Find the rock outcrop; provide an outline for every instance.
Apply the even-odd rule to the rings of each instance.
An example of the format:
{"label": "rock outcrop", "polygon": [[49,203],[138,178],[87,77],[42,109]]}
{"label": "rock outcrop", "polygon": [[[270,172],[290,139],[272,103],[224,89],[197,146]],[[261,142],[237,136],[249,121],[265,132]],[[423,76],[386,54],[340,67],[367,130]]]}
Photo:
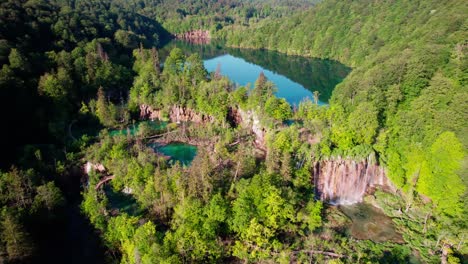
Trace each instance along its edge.
{"label": "rock outcrop", "polygon": [[211,38],[210,32],[207,30],[195,30],[187,32],[178,34],[175,35],[176,39],[184,40],[185,41],[196,44],[206,44],[210,42]]}
{"label": "rock outcrop", "polygon": [[170,111],[169,116],[172,122],[187,122],[204,123],[213,122],[214,118],[211,116],[203,114],[198,113],[192,109],[186,107],[178,106],[173,106]]}
{"label": "rock outcrop", "polygon": [[313,170],[313,175],[317,197],[322,200],[335,204],[351,204],[361,202],[365,194],[378,187],[384,188],[389,191],[396,190],[386,176],[385,170],[381,167],[377,165],[370,156],[369,158],[358,162],[350,159],[344,159],[340,158],[320,161],[315,163]]}
{"label": "rock outcrop", "polygon": [[[199,113],[189,108],[175,105],[170,108],[169,114],[169,119],[173,122],[184,122],[205,123],[212,122],[215,120],[212,116]],[[144,104],[140,106],[140,119],[149,119],[153,120],[157,119],[159,120],[163,119],[163,114],[161,109],[155,109],[150,106]]]}
{"label": "rock outcrop", "polygon": [[267,132],[265,128],[261,125],[259,120],[256,114],[252,111],[245,111],[239,108],[231,108],[228,113],[228,119],[230,123],[236,126],[242,126],[250,129],[255,136],[255,140],[254,142],[257,148],[266,151],[266,134]]}
{"label": "rock outcrop", "polygon": [[160,110],[154,109],[150,106],[145,104],[141,104],[143,105],[140,105],[140,119],[160,120],[162,119],[162,111]]}
{"label": "rock outcrop", "polygon": [[106,170],[103,164],[99,163],[97,163],[95,164],[88,161],[84,166],[84,171],[86,175],[88,175],[92,172],[90,171],[96,171],[100,173],[102,173],[106,172]]}

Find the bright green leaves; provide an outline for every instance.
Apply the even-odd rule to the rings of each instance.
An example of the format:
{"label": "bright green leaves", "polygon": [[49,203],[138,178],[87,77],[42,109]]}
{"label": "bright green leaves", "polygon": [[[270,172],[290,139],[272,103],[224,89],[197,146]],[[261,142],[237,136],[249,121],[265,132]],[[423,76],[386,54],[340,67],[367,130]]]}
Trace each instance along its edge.
{"label": "bright green leaves", "polygon": [[309,232],[312,232],[318,228],[322,226],[322,220],[321,215],[323,207],[323,205],[321,201],[309,201],[306,207],[298,213],[297,217],[298,221],[301,221],[308,228]]}
{"label": "bright green leaves", "polygon": [[134,235],[135,231],[135,226],[138,222],[138,218],[134,217],[130,217],[125,214],[119,216],[110,218],[107,229],[108,230],[105,234],[105,238],[108,243],[119,245],[123,241],[130,239]]}
{"label": "bright green leaves", "polygon": [[270,240],[274,235],[274,231],[267,227],[261,224],[259,224],[256,218],[252,218],[250,222],[245,231],[240,238],[243,240],[236,241],[233,250],[233,255],[239,258],[253,261],[257,260],[266,259],[270,257],[270,252],[272,249],[272,244],[276,245],[278,249],[279,242],[275,241],[271,242]]}
{"label": "bright green leaves", "polygon": [[[378,111],[372,103],[365,102],[358,105],[354,111],[346,118],[347,115],[342,107],[334,105],[330,108],[329,113],[331,125],[331,139],[341,151],[348,151],[357,146],[362,145],[370,145],[374,143],[376,134],[379,127],[378,118],[377,120]],[[369,154],[368,152],[363,154]]]}
{"label": "bright green leaves", "polygon": [[417,187],[418,192],[428,196],[433,200],[436,205],[438,210],[449,215],[456,215],[460,213],[464,204],[460,201],[460,197],[464,192],[466,188],[459,175],[461,168],[461,163],[464,157],[463,146],[453,132],[445,132],[440,135],[433,144],[427,154],[426,159],[421,165],[421,172],[418,180]]}
{"label": "bright green leaves", "polygon": [[230,81],[226,78],[222,78],[218,79],[214,79],[209,82],[202,82],[195,88],[194,93],[194,97],[196,105],[197,110],[201,112],[209,115],[215,117],[215,119],[220,121],[224,121],[226,117],[229,105],[229,90],[231,89],[231,85]]}
{"label": "bright green leaves", "polygon": [[268,98],[265,104],[265,110],[268,115],[273,118],[280,121],[283,121],[290,118],[292,115],[292,111],[290,106],[287,101],[283,98],[269,97],[271,98]]}
{"label": "bright green leaves", "polygon": [[137,76],[134,79],[133,85],[130,91],[129,104],[129,108],[137,110],[140,104],[153,104],[156,100],[156,92],[161,89],[160,66],[159,55],[158,51],[154,48],[150,50],[140,48],[133,51],[133,57],[136,59],[132,68],[137,72]]}
{"label": "bright green leaves", "polygon": [[276,187],[276,181],[274,176],[263,173],[254,176],[251,180],[241,180],[236,188],[239,193],[237,199],[234,200],[232,208],[233,214],[230,224],[230,228],[238,234],[239,238],[234,247],[234,255],[243,259],[258,260],[268,257],[271,250],[281,248],[281,244],[276,237],[280,233],[287,230],[290,225],[295,222],[294,207],[290,200],[286,199],[280,188]]}
{"label": "bright green leaves", "polygon": [[182,50],[178,48],[173,48],[175,49],[171,50],[170,54],[167,58],[164,64],[164,72],[167,73],[175,75],[180,73],[183,72],[186,59],[186,58]]}
{"label": "bright green leaves", "polygon": [[349,115],[348,119],[349,129],[353,135],[353,139],[356,144],[373,144],[374,140],[379,124],[377,118],[378,111],[375,106],[371,103],[364,102],[364,103],[359,104],[357,108]]}
{"label": "bright green leaves", "polygon": [[242,108],[245,108],[248,98],[248,88],[243,86],[241,86],[235,90],[230,94],[232,98],[233,103],[238,106]]}
{"label": "bright green leaves", "polygon": [[185,75],[187,76],[190,81],[194,84],[200,83],[202,81],[206,80],[208,73],[204,66],[202,58],[197,54],[199,53],[194,53],[188,57],[185,63],[184,70]]}
{"label": "bright green leaves", "polygon": [[49,212],[65,203],[65,201],[59,188],[52,182],[49,182],[45,184],[37,187],[36,191],[37,193],[34,198],[33,207],[34,210],[38,210],[40,208],[46,208]]}
{"label": "bright green leaves", "polygon": [[173,233],[167,238],[173,241],[169,244],[174,244],[177,252],[182,256],[193,261],[211,260],[219,258],[223,253],[222,246],[220,245],[218,235],[221,231],[221,225],[226,220],[227,214],[227,204],[220,194],[215,194],[207,205],[203,205],[200,200],[194,199],[184,199],[175,209],[174,216],[172,225]]}
{"label": "bright green leaves", "polygon": [[330,108],[328,113],[330,122],[331,134],[331,140],[336,144],[339,149],[344,150],[350,150],[353,146],[353,140],[352,135],[348,128],[345,111],[342,106],[336,105],[332,105]]}
{"label": "bright green leaves", "polygon": [[321,202],[309,201],[304,208],[298,209],[295,207],[301,203],[296,196],[292,195],[288,188],[282,188],[280,184],[280,180],[277,176],[263,172],[248,180],[244,179],[240,180],[234,190],[238,193],[237,197],[232,204],[232,217],[229,223],[230,229],[235,232],[238,238],[233,247],[233,255],[245,260],[254,261],[260,261],[265,259],[272,258],[272,253],[281,251],[288,246],[281,238],[285,233],[292,234],[296,232],[303,234],[303,230],[313,231],[322,225],[321,212],[323,207]]}
{"label": "bright green leaves", "polygon": [[91,223],[97,228],[101,230],[105,230],[107,224],[105,214],[106,216],[106,207],[108,202],[107,197],[96,191],[92,186],[84,195],[83,200],[81,204],[81,208],[88,217]]}
{"label": "bright green leaves", "polygon": [[400,146],[399,151],[392,151],[387,154],[387,160],[389,172],[389,176],[397,187],[401,188],[406,192],[413,192],[413,186],[418,193],[428,196],[433,202],[438,212],[453,216],[455,216],[461,213],[463,205],[460,199],[466,188],[461,178],[462,168],[462,162],[465,156],[462,144],[453,132],[444,132],[438,136],[434,142],[429,147],[425,147],[421,144],[414,144],[405,147]]}
{"label": "bright green leaves", "polygon": [[40,94],[43,94],[55,100],[65,100],[69,90],[71,90],[72,86],[71,82],[71,78],[67,71],[63,68],[59,68],[57,73],[53,74],[49,74],[47,73],[40,78],[39,85],[38,89]]}
{"label": "bright green leaves", "polygon": [[276,88],[272,82],[268,81],[263,72],[261,72],[257,80],[256,80],[254,88],[251,91],[249,98],[249,108],[256,109],[262,109],[265,105],[266,101],[273,96],[276,91]]}
{"label": "bright green leaves", "polygon": [[156,252],[159,247],[157,243],[156,228],[154,224],[150,221],[140,225],[138,223],[138,218],[125,215],[127,214],[123,214],[110,219],[105,237],[106,241],[115,247],[120,249],[123,255],[121,262],[129,264],[140,263],[153,263],[156,259]]}

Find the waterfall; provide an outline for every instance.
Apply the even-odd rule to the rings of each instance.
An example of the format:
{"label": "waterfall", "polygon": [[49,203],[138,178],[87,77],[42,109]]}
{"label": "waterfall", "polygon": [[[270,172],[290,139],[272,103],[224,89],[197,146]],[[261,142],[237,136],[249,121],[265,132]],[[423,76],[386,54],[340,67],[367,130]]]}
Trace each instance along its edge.
{"label": "waterfall", "polygon": [[365,194],[372,188],[379,186],[392,190],[394,189],[386,177],[384,169],[375,163],[372,156],[362,161],[356,161],[349,159],[343,159],[339,157],[335,159],[316,162],[313,171],[315,187],[315,194],[318,199],[331,203],[343,205],[361,202]]}

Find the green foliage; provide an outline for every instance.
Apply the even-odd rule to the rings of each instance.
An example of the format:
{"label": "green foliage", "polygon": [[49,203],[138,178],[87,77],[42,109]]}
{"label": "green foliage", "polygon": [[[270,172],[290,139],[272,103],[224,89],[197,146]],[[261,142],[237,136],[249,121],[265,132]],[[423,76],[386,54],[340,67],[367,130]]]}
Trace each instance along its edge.
{"label": "green foliage", "polygon": [[127,263],[131,264],[138,263],[154,263],[151,261],[157,261],[157,257],[156,253],[158,246],[156,238],[156,227],[151,221],[138,226],[138,218],[134,217],[130,217],[124,214],[110,219],[107,232],[105,237],[107,242],[120,249],[123,254],[121,261],[123,263]]}
{"label": "green foliage", "polygon": [[63,205],[65,201],[59,188],[52,182],[48,182],[48,183],[37,187],[36,189],[37,193],[34,199],[32,207],[33,210],[36,210],[40,208],[46,208],[49,212],[58,207]]}
{"label": "green foliage", "polygon": [[24,69],[26,65],[26,60],[22,54],[15,48],[12,48],[8,57],[10,66],[13,69]]}
{"label": "green foliage", "polygon": [[426,159],[421,165],[417,186],[417,191],[431,198],[437,206],[437,209],[446,214],[451,215],[456,215],[461,214],[463,205],[461,200],[461,196],[465,191],[465,187],[459,175],[464,154],[462,145],[453,132],[445,132],[438,137],[431,147]]}
{"label": "green foliage", "polygon": [[84,195],[83,200],[81,207],[83,211],[88,217],[91,223],[97,228],[101,230],[106,230],[106,218],[105,216],[107,201],[106,197],[99,193],[91,187]]}
{"label": "green foliage", "polygon": [[195,92],[195,100],[197,109],[202,113],[205,113],[211,116],[220,121],[224,121],[227,115],[230,102],[229,101],[229,92],[233,86],[227,78],[222,78],[217,80],[213,80],[209,82],[202,82],[199,86]]}
{"label": "green foliage", "polygon": [[39,93],[43,94],[55,100],[64,100],[66,97],[69,89],[71,85],[70,80],[71,79],[69,75],[64,68],[59,68],[57,74],[50,74],[46,73],[45,75],[41,76],[39,83]]}
{"label": "green foliage", "polygon": [[210,201],[207,205],[203,206],[199,200],[191,199],[186,199],[178,206],[175,209],[172,228],[174,230],[171,238],[176,247],[176,251],[182,256],[192,261],[212,261],[221,257],[223,253],[217,234],[220,232],[221,224],[226,220],[227,210],[227,204],[224,200],[221,195],[217,194]]}
{"label": "green foliage", "polygon": [[178,48],[173,48],[175,49],[171,50],[170,54],[167,58],[164,64],[164,72],[170,74],[175,75],[179,73],[183,72],[186,60],[186,58],[182,50]]}
{"label": "green foliage", "polygon": [[321,215],[323,207],[323,205],[321,201],[309,201],[303,211],[300,211],[297,216],[298,220],[303,222],[310,232],[312,232],[318,228],[322,226],[322,220]]}
{"label": "green foliage", "polygon": [[263,109],[267,100],[272,97],[275,92],[276,92],[276,88],[273,83],[268,81],[263,72],[261,72],[257,80],[256,80],[254,88],[251,90],[249,98],[249,108],[256,109]]}
{"label": "green foliage", "polygon": [[275,176],[263,173],[254,176],[251,180],[242,179],[236,187],[239,193],[232,206],[232,218],[229,223],[230,229],[238,234],[239,240],[235,243],[233,255],[243,259],[258,260],[268,258],[270,250],[277,250],[281,248],[281,244],[276,236],[282,231],[287,230],[289,225],[295,222],[294,209],[292,202],[287,200],[285,196],[279,188],[275,186]]}
{"label": "green foliage", "polygon": [[370,103],[362,103],[348,116],[348,126],[353,134],[354,141],[356,145],[361,144],[373,144],[375,136],[377,132],[377,128],[379,127],[377,116],[378,113],[376,108]]}
{"label": "green foliage", "polygon": [[154,48],[150,50],[139,49],[133,51],[133,55],[136,59],[133,68],[138,74],[135,78],[129,96],[129,109],[138,109],[140,104],[154,104],[157,98],[152,98],[156,92],[161,89],[160,70],[160,64],[158,51]]}
{"label": "green foliage", "polygon": [[[465,6],[462,1],[417,1],[381,2],[328,0],[309,10],[312,1],[126,1],[24,1],[10,0],[0,3],[0,89],[4,102],[0,113],[8,113],[2,120],[8,125],[6,154],[15,153],[24,136],[57,150],[29,149],[19,163],[40,168],[40,173],[14,168],[0,175],[1,238],[0,255],[13,262],[27,261],[32,252],[29,231],[42,215],[52,216],[64,202],[61,191],[45,177],[69,176],[81,159],[102,163],[107,171],[89,175],[81,207],[93,226],[101,231],[108,247],[126,263],[222,262],[243,260],[254,262],[365,262],[406,263],[413,251],[425,262],[439,261],[442,247],[450,246],[449,262],[457,262],[457,256],[466,254],[466,246],[461,243],[466,233],[464,168],[467,118]],[[173,34],[206,28],[214,36],[224,37],[233,46],[273,49],[290,54],[336,59],[354,66],[353,72],[334,92],[329,106],[318,107],[318,92],[313,101],[303,101],[295,114],[285,100],[274,97],[275,87],[261,73],[252,90],[245,86],[236,90],[230,81],[215,74],[210,80],[199,55],[186,56],[180,48],[172,50],[162,70],[158,50],[143,47],[156,46],[169,34],[153,18],[158,18]],[[312,168],[325,156],[370,157],[375,151],[396,186],[402,190],[400,197],[376,193],[376,201],[390,215],[405,239],[404,245],[389,242],[381,244],[349,238],[328,207],[313,199]],[[106,129],[96,139],[85,135],[75,141],[71,125],[100,123],[107,127],[126,126],[144,103],[165,116],[174,105],[204,120],[215,120],[201,125],[185,123],[159,139],[163,142],[180,140],[199,143],[199,154],[191,166],[169,165],[146,146],[149,127],[141,124],[137,137],[110,137]],[[252,128],[226,122],[226,116],[241,108],[266,136],[266,157],[253,148]],[[111,199],[123,190],[138,212],[130,216]],[[288,70],[305,76],[321,73],[303,59],[296,58],[304,68]],[[111,174],[113,178],[105,187],[96,189],[97,183]],[[333,252],[347,257],[330,261],[330,255],[312,252]],[[284,63],[271,53],[262,60],[272,60],[271,65]],[[316,90],[328,99],[331,93],[317,84]],[[292,118],[296,122],[288,127],[281,122]],[[346,76],[348,69],[334,77]],[[26,130],[21,124],[28,119]]]}
{"label": "green foliage", "polygon": [[29,235],[21,224],[16,216],[6,210],[6,208],[2,208],[0,216],[0,243],[1,241],[0,250],[4,246],[7,259],[12,262],[19,261],[23,261],[32,256],[33,250],[33,246],[30,239]]}
{"label": "green foliage", "polygon": [[193,53],[195,54],[190,55],[186,60],[184,68],[184,73],[191,82],[194,85],[204,80],[205,80],[208,75],[208,73],[204,66],[203,61],[198,53]]}
{"label": "green foliage", "polygon": [[277,120],[282,121],[289,119],[292,115],[291,107],[290,106],[287,101],[283,98],[270,97],[266,102],[265,105],[265,110],[268,115]]}

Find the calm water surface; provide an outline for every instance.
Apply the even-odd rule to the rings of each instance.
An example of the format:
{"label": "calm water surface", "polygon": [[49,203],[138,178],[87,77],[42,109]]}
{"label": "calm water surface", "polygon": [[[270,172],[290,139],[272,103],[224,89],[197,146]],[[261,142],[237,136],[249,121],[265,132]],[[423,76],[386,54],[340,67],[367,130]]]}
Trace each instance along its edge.
{"label": "calm water surface", "polygon": [[156,120],[154,121],[141,121],[134,124],[130,125],[126,128],[122,129],[118,129],[109,131],[109,134],[112,136],[123,135],[127,135],[128,133],[132,136],[134,136],[138,131],[141,124],[147,124],[151,130],[157,131],[160,130],[165,129],[167,125],[167,122],[163,121]]}
{"label": "calm water surface", "polygon": [[175,163],[176,162],[180,162],[184,166],[189,166],[197,154],[197,147],[189,144],[179,142],[175,142],[163,145],[156,143],[152,143],[148,145],[156,151],[166,156],[169,156],[170,158],[169,162]]}
{"label": "calm water surface", "polygon": [[390,241],[398,243],[404,243],[402,235],[397,232],[391,218],[385,215],[383,211],[367,203],[356,203],[358,204],[339,206],[339,209],[348,217],[349,217],[352,223],[349,229],[352,236],[358,239],[368,239],[377,242],[381,242]]}
{"label": "calm water surface", "polygon": [[313,92],[318,91],[320,95],[319,98],[319,104],[327,104],[336,85],[340,83],[347,75],[352,70],[348,67],[335,61],[301,57],[297,56],[290,56],[276,52],[263,50],[259,50],[239,49],[226,47],[218,43],[214,43],[206,45],[198,45],[180,41],[172,41],[161,50],[161,56],[164,59],[173,47],[181,48],[188,55],[194,53],[199,53],[204,61],[205,68],[210,72],[215,72],[219,64],[221,70],[221,74],[230,78],[234,83],[244,86],[249,84],[252,88],[261,71],[263,71],[266,77],[276,85],[278,90],[276,95],[285,99],[292,105],[297,105],[306,98],[313,99]]}

